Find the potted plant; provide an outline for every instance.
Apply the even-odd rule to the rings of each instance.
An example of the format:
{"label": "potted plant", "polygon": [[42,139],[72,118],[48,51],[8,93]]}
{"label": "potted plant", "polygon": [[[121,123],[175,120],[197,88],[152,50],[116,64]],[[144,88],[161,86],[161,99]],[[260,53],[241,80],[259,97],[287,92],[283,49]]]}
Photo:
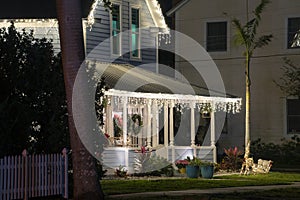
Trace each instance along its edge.
{"label": "potted plant", "polygon": [[183,174],[187,173],[186,172],[186,167],[189,163],[189,161],[185,159],[183,160],[177,160],[175,163],[176,167],[177,167],[179,172]]}
{"label": "potted plant", "polygon": [[203,178],[211,179],[213,177],[214,171],[215,163],[206,161],[202,162],[201,163],[200,168],[201,174]]}
{"label": "potted plant", "polygon": [[186,167],[186,171],[187,177],[192,178],[198,178],[200,175],[200,170],[199,168],[201,164],[202,163],[200,159],[196,157],[193,157],[193,159],[190,159],[190,157],[187,157],[187,159],[189,163]]}

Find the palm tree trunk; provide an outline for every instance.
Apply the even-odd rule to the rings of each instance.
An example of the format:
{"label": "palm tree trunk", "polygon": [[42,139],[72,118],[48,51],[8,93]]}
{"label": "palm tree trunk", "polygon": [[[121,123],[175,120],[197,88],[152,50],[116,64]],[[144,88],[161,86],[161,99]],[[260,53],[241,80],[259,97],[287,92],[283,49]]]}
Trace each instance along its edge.
{"label": "palm tree trunk", "polygon": [[250,55],[251,54],[247,53],[246,58],[246,69],[245,73],[246,83],[245,102],[245,140],[245,153],[244,157],[247,158],[249,157],[250,151],[250,104],[251,92],[250,88],[251,84],[250,75]]}
{"label": "palm tree trunk", "polygon": [[79,138],[75,127],[72,115],[72,91],[76,75],[79,68],[84,59],[83,32],[81,14],[81,0],[56,0],[58,21],[59,23],[59,29],[62,57],[64,77],[68,110],[68,116],[70,139],[72,151],[73,175],[74,182],[73,191],[73,200],[81,200],[104,199],[104,197],[96,171],[95,160],[84,147]]}

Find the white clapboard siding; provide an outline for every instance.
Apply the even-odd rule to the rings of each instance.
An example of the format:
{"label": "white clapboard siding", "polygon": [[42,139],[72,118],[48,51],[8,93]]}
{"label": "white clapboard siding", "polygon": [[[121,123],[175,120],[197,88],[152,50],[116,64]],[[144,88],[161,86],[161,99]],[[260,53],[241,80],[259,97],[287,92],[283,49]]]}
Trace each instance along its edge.
{"label": "white clapboard siding", "polygon": [[[148,7],[145,1],[137,0],[123,0],[121,1],[111,1],[114,3],[123,2],[120,4],[121,8],[121,32],[123,32],[121,36],[121,44],[122,48],[120,57],[116,57],[111,55],[111,44],[109,40],[111,31],[110,12],[106,10],[100,2],[97,6],[94,13],[95,19],[102,19],[100,20],[96,20],[92,27],[86,27],[85,34],[86,32],[86,48],[87,58],[91,60],[96,60],[104,62],[112,63],[125,64],[123,63],[129,64],[140,67],[153,72],[156,72],[156,68],[157,48],[156,39],[155,35],[151,34],[149,27],[154,27],[156,26],[152,17],[151,12]],[[131,38],[130,33],[130,11],[131,7],[138,7],[140,10],[140,26],[141,30],[140,35],[141,58],[139,59],[130,58],[130,42]],[[146,66],[143,64],[149,64]]]}
{"label": "white clapboard siding", "polygon": [[23,151],[22,155],[12,156],[7,156],[1,159],[0,160],[0,200],[27,199],[34,197],[50,196],[55,195],[60,195],[67,199],[68,197],[68,163],[67,150],[63,149],[62,154],[46,154],[28,155],[26,150]]}

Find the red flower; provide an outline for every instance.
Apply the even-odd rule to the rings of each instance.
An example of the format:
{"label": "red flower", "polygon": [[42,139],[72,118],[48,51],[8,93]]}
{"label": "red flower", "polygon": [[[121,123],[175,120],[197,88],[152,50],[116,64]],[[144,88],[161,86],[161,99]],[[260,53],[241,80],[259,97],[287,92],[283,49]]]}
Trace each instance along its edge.
{"label": "red flower", "polygon": [[185,168],[189,163],[189,161],[187,160],[177,160],[175,163],[175,165],[179,168]]}

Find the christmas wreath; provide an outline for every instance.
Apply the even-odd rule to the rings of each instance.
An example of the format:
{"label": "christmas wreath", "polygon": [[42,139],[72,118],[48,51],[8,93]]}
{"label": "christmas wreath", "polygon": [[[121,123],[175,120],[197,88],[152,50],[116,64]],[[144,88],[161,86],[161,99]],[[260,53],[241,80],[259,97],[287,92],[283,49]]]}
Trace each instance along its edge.
{"label": "christmas wreath", "polygon": [[136,135],[141,131],[143,124],[142,118],[141,115],[137,114],[134,114],[130,116],[131,120],[128,120],[128,132],[130,132],[134,134],[135,135]]}

